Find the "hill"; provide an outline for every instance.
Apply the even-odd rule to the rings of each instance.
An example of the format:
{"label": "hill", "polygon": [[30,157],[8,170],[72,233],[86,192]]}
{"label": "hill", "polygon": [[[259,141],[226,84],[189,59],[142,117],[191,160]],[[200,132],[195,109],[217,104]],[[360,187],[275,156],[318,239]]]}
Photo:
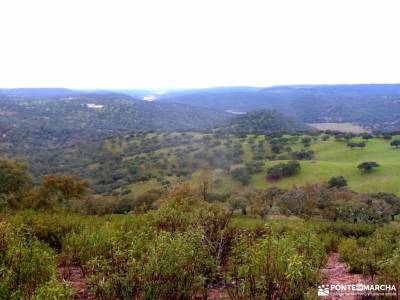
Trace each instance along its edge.
{"label": "hill", "polygon": [[15,154],[17,153],[27,155],[31,152],[59,147],[65,147],[81,141],[93,140],[131,132],[143,131],[147,132],[154,131],[160,132],[198,130],[210,130],[231,116],[231,114],[210,109],[170,103],[157,103],[138,100],[122,94],[109,94],[88,94],[63,97],[34,98],[22,99],[18,97],[0,97],[0,148],[3,152]]}
{"label": "hill", "polygon": [[269,110],[261,110],[257,111],[246,113],[227,120],[218,130],[231,133],[239,133],[250,134],[254,133],[261,134],[287,133],[311,131],[314,130],[301,122],[282,114],[277,111]]}
{"label": "hill", "polygon": [[[245,170],[248,187],[263,189],[274,186],[285,188],[313,183],[327,182],[332,176],[343,176],[347,179],[350,188],[358,192],[389,192],[400,195],[399,185],[400,151],[392,148],[389,141],[379,137],[368,140],[364,149],[352,149],[347,146],[345,141],[338,140],[331,136],[327,140],[325,135],[292,134],[274,138],[261,134],[231,134],[219,132],[209,133],[188,132],[172,133],[137,133],[95,141],[79,143],[71,147],[38,152],[30,156],[31,170],[37,176],[53,173],[77,174],[85,178],[91,179],[93,188],[100,193],[130,193],[139,194],[147,190],[161,187],[177,181],[187,180],[195,183],[199,181],[204,167],[209,168],[211,189],[216,193],[227,193],[243,189],[246,185],[236,179],[231,172],[236,169]],[[299,159],[302,171],[293,176],[272,181],[267,179],[267,169],[272,166],[293,159]],[[361,174],[356,166],[363,161],[376,161],[382,166],[370,174]],[[357,142],[362,140],[357,137],[352,140]]]}
{"label": "hill", "polygon": [[306,123],[337,122],[349,122],[359,124],[372,129],[387,130],[400,129],[399,117],[400,113],[400,84],[357,84],[355,85],[328,85],[278,86],[266,88],[219,88],[183,91],[175,93],[161,95],[156,99],[161,102],[168,102],[181,103],[204,107],[212,107],[220,110],[245,112],[263,109],[275,109],[288,115],[294,116]]}
{"label": "hill", "polygon": [[0,96],[7,97],[14,99],[14,100],[21,99],[25,100],[34,99],[46,98],[61,97],[75,96],[81,94],[86,94],[82,91],[78,91],[64,88],[14,88],[12,89],[0,89]]}

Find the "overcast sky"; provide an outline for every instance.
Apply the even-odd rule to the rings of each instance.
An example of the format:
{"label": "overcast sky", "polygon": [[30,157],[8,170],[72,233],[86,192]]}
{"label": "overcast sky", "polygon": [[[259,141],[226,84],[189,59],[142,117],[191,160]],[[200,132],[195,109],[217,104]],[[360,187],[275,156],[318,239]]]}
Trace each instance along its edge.
{"label": "overcast sky", "polygon": [[231,86],[238,85],[267,86],[281,84],[354,83],[377,83],[400,82],[400,1],[374,0],[276,0],[270,1],[232,0],[5,0],[0,0],[0,87],[129,88],[149,88]]}

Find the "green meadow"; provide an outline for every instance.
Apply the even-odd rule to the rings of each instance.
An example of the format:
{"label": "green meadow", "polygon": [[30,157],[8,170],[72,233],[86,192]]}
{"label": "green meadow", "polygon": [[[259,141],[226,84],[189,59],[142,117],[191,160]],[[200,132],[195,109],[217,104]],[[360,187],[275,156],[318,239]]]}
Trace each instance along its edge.
{"label": "green meadow", "polygon": [[[272,154],[269,140],[262,136],[249,135],[243,139],[232,136],[222,139],[222,143],[218,146],[207,146],[197,143],[205,135],[195,134],[194,139],[197,148],[194,152],[186,151],[187,145],[182,145],[170,148],[162,148],[154,152],[154,156],[163,153],[168,157],[168,165],[178,164],[180,159],[175,155],[176,148],[187,153],[185,159],[190,163],[199,161],[199,167],[206,162],[196,160],[194,153],[199,150],[212,155],[213,149],[217,149],[225,153],[227,149],[224,144],[228,139],[234,144],[241,144],[243,151],[241,164],[231,164],[230,169],[240,167],[251,161],[254,153],[251,146],[250,140],[265,143],[265,170],[252,175],[249,185],[244,185],[233,179],[229,172],[216,168],[211,168],[210,177],[210,182],[219,182],[211,187],[216,192],[229,192],[252,188],[263,189],[274,186],[284,188],[289,188],[296,185],[301,186],[306,184],[325,183],[333,176],[343,176],[347,179],[349,188],[357,192],[373,193],[378,192],[389,192],[400,195],[400,149],[396,149],[390,146],[390,142],[381,138],[374,138],[366,141],[359,137],[353,138],[354,142],[366,142],[366,147],[361,149],[357,148],[351,149],[345,141],[337,141],[332,137],[327,141],[323,141],[321,136],[314,137],[308,149],[314,151],[314,158],[310,160],[300,160],[301,171],[296,175],[275,181],[268,180],[266,175],[267,169],[275,164],[288,161],[278,159],[280,155],[290,155],[286,151],[277,156],[274,160],[268,159]],[[161,187],[161,184],[154,179],[148,181],[131,184],[129,188],[133,194],[140,194],[148,190]],[[183,180],[187,180],[194,184],[201,182],[201,172],[198,168],[187,178],[178,178],[174,176],[163,176],[172,183]],[[375,161],[381,166],[370,173],[364,174],[357,169],[358,164],[367,161]],[[286,145],[294,151],[304,148],[301,142],[301,137],[295,139],[288,135],[289,140]],[[148,167],[155,170],[154,166]]]}
{"label": "green meadow", "polygon": [[[344,176],[348,181],[349,187],[355,191],[371,193],[374,192],[390,192],[400,195],[400,149],[394,149],[390,147],[389,142],[382,139],[375,138],[367,141],[365,149],[350,149],[345,142],[336,141],[332,139],[328,141],[323,141],[319,140],[313,143],[309,148],[315,152],[315,159],[310,161],[301,161],[301,172],[294,176],[273,182],[267,181],[265,174],[260,173],[253,176],[251,184],[258,188],[264,188],[270,186],[276,186],[286,188],[296,185],[303,185],[309,183],[327,182],[332,176]],[[357,169],[357,165],[365,161],[375,161],[379,163],[380,167],[368,174],[363,174]],[[266,161],[266,168],[278,162],[276,161]],[[353,141],[361,140],[357,138]]]}

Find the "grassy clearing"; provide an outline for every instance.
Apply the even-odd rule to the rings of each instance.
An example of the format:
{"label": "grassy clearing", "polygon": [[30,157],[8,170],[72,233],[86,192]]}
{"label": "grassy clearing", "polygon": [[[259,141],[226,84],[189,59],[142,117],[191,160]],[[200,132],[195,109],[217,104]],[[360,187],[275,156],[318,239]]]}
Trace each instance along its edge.
{"label": "grassy clearing", "polygon": [[356,133],[360,133],[368,131],[368,130],[358,125],[357,125],[350,123],[313,123],[308,125],[322,131],[327,130],[334,130],[343,132]]}
{"label": "grassy clearing", "polygon": [[[301,161],[301,172],[297,175],[272,182],[266,179],[266,168],[285,160],[265,160],[265,168],[262,172],[252,175],[249,187],[264,188],[275,186],[284,188],[311,183],[327,182],[332,176],[343,176],[347,179],[350,188],[358,192],[390,192],[400,195],[400,150],[390,147],[390,142],[380,138],[375,138],[365,141],[358,137],[352,141],[364,141],[367,146],[363,149],[350,149],[344,141],[336,141],[332,136],[328,141],[324,141],[319,137],[313,140],[309,148],[315,152],[315,158],[311,161]],[[216,150],[226,154],[227,148],[224,144],[229,139],[223,138],[220,145],[214,146],[205,145],[198,142],[205,136],[197,133],[193,135],[193,143],[188,145],[175,145],[150,152],[153,156],[162,155],[168,159],[167,170],[163,173],[169,173],[173,165],[178,167],[182,159],[177,156],[177,151],[185,152],[184,158],[190,167],[193,163],[197,163],[199,168],[206,163],[205,159],[200,160],[195,157],[195,153],[203,152],[210,156],[214,156],[212,151]],[[218,180],[217,184],[210,186],[214,192],[231,192],[247,188],[232,178],[228,171],[220,169],[214,169],[211,174],[211,183]],[[230,168],[243,166],[247,162],[252,161],[254,153],[249,141],[251,137],[241,138],[230,136],[231,145],[241,144],[243,150],[242,163],[238,164],[231,163]],[[135,194],[140,194],[148,190],[161,187],[160,183],[153,179],[146,182],[141,182],[129,185],[129,189]],[[381,166],[370,174],[363,174],[357,169],[357,165],[365,161],[377,161]],[[295,141],[289,141],[286,145],[294,151],[299,151],[304,147],[301,142],[301,136]],[[189,177],[189,181],[195,185],[200,182],[200,172],[198,168]],[[145,169],[157,174],[159,171],[158,166],[147,161]],[[265,156],[273,155],[268,141],[265,141]],[[175,182],[179,179],[174,176],[162,175],[171,182]],[[265,136],[254,136],[256,143],[265,139]],[[128,158],[146,157],[142,154]],[[192,145],[194,150],[185,151]],[[398,139],[398,135],[392,139]],[[186,177],[179,180],[186,180]]]}
{"label": "grassy clearing", "polygon": [[[253,176],[252,183],[256,188],[264,188],[268,186],[277,186],[286,188],[295,185],[303,185],[308,183],[325,182],[333,176],[343,175],[348,181],[349,187],[354,190],[360,192],[375,192],[382,191],[400,194],[400,150],[392,149],[387,141],[380,139],[373,139],[368,141],[365,149],[355,149],[351,150],[345,143],[332,140],[324,142],[319,140],[310,147],[315,151],[315,160],[311,161],[301,161],[301,173],[295,176],[283,179],[277,182],[267,182],[264,174],[260,173]],[[370,174],[363,174],[356,168],[358,164],[364,161],[377,161],[381,166]],[[278,162],[277,161],[266,161],[266,168]]]}

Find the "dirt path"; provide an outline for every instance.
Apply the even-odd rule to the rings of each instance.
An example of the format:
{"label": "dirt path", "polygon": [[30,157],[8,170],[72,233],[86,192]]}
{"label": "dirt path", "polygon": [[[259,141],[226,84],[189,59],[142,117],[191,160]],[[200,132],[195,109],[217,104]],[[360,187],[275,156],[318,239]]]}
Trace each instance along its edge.
{"label": "dirt path", "polygon": [[[363,284],[370,284],[371,282],[369,279],[359,274],[352,274],[348,271],[348,267],[345,263],[341,261],[338,253],[333,253],[329,255],[327,263],[325,267],[321,271],[324,277],[322,284],[326,286],[327,285],[340,285]],[[336,294],[333,296],[321,297],[321,299],[328,299],[326,300],[337,299],[349,300],[356,299],[366,299],[361,296],[350,295],[342,294]]]}
{"label": "dirt path", "polygon": [[[346,263],[342,262],[338,253],[333,253],[329,255],[325,268],[321,269],[323,276],[322,286],[335,285],[369,284],[372,282],[367,278],[359,274],[351,274],[348,270]],[[80,268],[68,266],[66,264],[60,263],[57,269],[59,281],[60,280],[69,282],[75,293],[74,299],[95,299],[89,295],[88,296],[86,285]],[[341,293],[334,293],[330,292],[328,296],[321,297],[321,299],[328,300],[340,299],[343,300],[370,299],[362,296],[348,295]],[[217,299],[228,299],[228,296],[223,288],[219,287],[211,287],[208,291],[208,299],[216,300]]]}
{"label": "dirt path", "polygon": [[58,280],[68,282],[71,287],[74,291],[74,300],[91,299],[95,299],[89,295],[88,296],[86,285],[81,269],[78,267],[73,266],[69,266],[62,262],[57,268]]}

